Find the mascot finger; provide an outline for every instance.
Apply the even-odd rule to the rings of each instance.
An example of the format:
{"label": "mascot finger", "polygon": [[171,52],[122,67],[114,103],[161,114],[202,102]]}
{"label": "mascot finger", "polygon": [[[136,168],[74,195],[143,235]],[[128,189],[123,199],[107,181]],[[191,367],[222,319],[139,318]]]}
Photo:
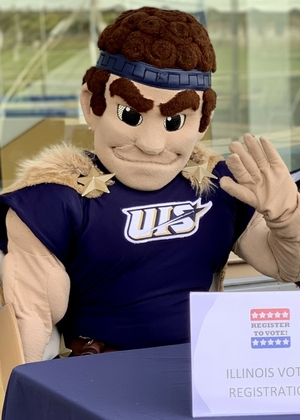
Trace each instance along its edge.
{"label": "mascot finger", "polygon": [[257,207],[257,200],[255,194],[248,188],[235,182],[230,178],[225,176],[221,178],[220,183],[221,188],[229,194],[234,197],[245,203],[246,203],[255,208]]}
{"label": "mascot finger", "polygon": [[[244,165],[239,155],[235,154],[230,155],[226,160],[226,163],[229,169],[240,184],[254,184],[254,181],[249,171]],[[255,165],[254,161],[252,165]]]}

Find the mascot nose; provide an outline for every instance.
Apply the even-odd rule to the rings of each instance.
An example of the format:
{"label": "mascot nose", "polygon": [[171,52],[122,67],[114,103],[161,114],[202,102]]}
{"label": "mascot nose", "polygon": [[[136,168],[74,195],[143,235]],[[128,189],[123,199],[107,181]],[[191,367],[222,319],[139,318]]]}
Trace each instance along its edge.
{"label": "mascot nose", "polygon": [[142,151],[146,154],[151,155],[157,155],[161,153],[165,148],[165,144],[164,140],[159,137],[150,134],[149,136],[142,136],[135,140],[135,145]]}

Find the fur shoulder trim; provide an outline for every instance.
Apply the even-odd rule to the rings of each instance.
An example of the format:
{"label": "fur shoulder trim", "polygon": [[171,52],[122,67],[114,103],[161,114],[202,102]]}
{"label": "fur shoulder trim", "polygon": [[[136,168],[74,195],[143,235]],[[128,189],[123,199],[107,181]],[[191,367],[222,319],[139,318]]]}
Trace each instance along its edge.
{"label": "fur shoulder trim", "polygon": [[[15,182],[0,193],[3,194],[15,191],[19,189],[36,185],[43,183],[54,183],[71,187],[76,190],[79,194],[83,194],[84,186],[78,183],[78,177],[88,175],[93,165],[93,161],[82,149],[75,146],[63,143],[58,145],[54,145],[45,149],[34,158],[25,160],[20,163],[17,172]],[[211,172],[215,166],[220,161],[224,158],[215,154],[211,150],[199,145],[194,148],[191,158],[196,164],[201,164],[208,162],[207,170]],[[205,177],[200,185],[195,180],[190,179],[191,184],[197,193],[206,192],[211,188],[211,180]],[[103,194],[101,191],[95,190],[86,195],[87,198],[96,198]],[[109,180],[106,185],[112,185],[114,181]],[[99,174],[102,174],[98,167]]]}
{"label": "fur shoulder trim", "polygon": [[[59,145],[54,145],[45,149],[33,158],[22,161],[19,165],[16,176],[16,181],[10,186],[4,189],[1,193],[2,194],[18,190],[19,189],[32,186],[43,183],[54,183],[71,187],[75,189],[79,194],[83,194],[84,186],[77,182],[79,176],[87,176],[92,168],[93,164],[92,160],[84,153],[83,149],[63,143]],[[89,198],[95,198],[101,196],[102,192],[94,190],[85,196]],[[99,174],[103,173],[99,169]],[[109,185],[109,181],[106,183]]]}
{"label": "fur shoulder trim", "polygon": [[[200,144],[197,144],[194,149],[191,155],[190,160],[200,165],[208,162],[207,169],[210,172],[212,172],[215,166],[221,161],[225,160],[223,156],[217,154],[211,149],[204,146]],[[186,176],[183,172],[182,175],[188,179],[195,190],[197,194],[208,193],[213,187],[214,189],[214,184],[212,183],[210,178],[204,177],[200,185],[197,180],[192,177],[190,178]]]}

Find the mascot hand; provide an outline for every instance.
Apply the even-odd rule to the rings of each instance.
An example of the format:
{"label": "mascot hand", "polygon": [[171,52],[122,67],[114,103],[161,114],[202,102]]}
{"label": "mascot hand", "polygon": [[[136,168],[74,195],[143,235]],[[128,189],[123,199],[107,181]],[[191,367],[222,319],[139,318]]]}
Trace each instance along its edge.
{"label": "mascot hand", "polygon": [[232,153],[226,160],[228,167],[234,176],[238,183],[228,177],[223,177],[220,182],[222,188],[231,195],[255,208],[260,213],[264,215],[267,220],[275,220],[281,217],[286,218],[297,206],[297,198],[298,194],[296,185],[292,179],[286,166],[279,154],[272,144],[264,137],[260,137],[260,142],[250,134],[244,135],[244,141],[248,151],[238,142],[233,142],[229,148]]}

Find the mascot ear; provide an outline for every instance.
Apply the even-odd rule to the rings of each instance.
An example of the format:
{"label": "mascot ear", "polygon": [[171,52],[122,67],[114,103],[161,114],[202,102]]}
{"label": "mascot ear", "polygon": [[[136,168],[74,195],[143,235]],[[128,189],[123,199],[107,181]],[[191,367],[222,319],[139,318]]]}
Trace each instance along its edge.
{"label": "mascot ear", "polygon": [[80,98],[81,107],[86,121],[89,127],[93,130],[94,130],[95,118],[95,116],[90,105],[90,101],[92,96],[92,93],[88,90],[87,85],[87,83],[84,83],[81,89]]}

